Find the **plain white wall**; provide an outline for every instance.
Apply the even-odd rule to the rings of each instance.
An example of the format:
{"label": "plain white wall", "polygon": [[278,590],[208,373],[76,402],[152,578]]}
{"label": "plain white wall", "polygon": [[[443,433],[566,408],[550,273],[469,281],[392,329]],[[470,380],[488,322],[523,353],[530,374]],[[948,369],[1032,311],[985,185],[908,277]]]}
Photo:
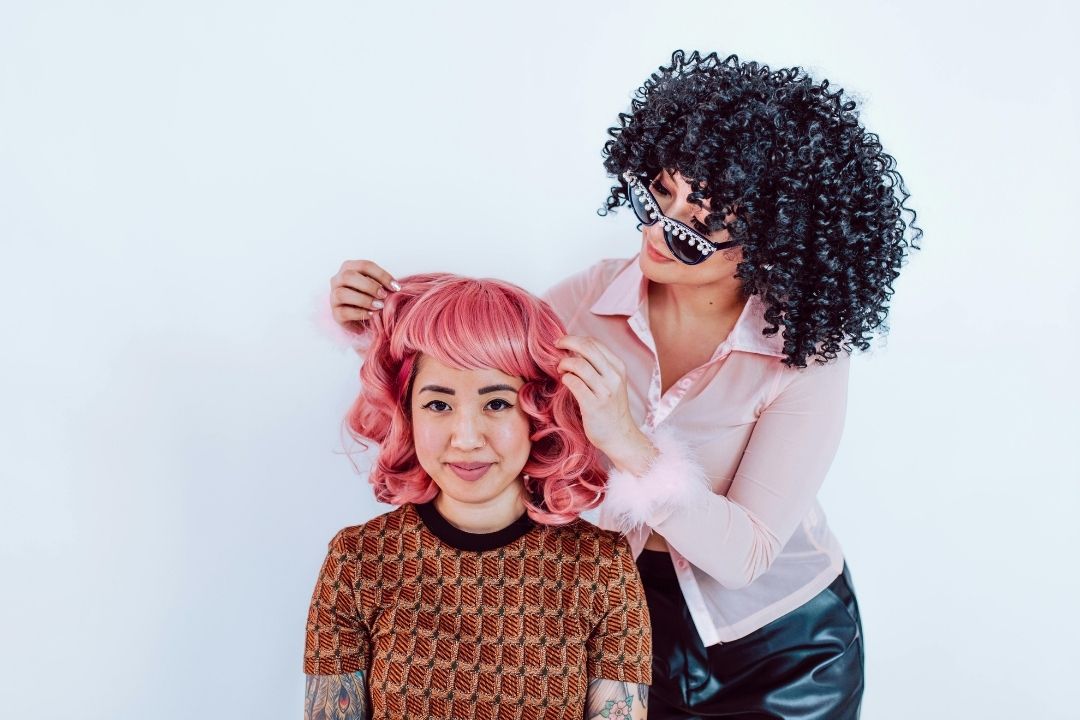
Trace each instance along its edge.
{"label": "plain white wall", "polygon": [[628,256],[638,244],[629,215],[595,216],[608,188],[599,155],[606,131],[639,83],[677,47],[734,52],[775,65],[801,64],[863,98],[863,119],[898,159],[927,235],[897,285],[889,342],[854,363],[847,431],[822,498],[854,572],[867,634],[866,718],[1076,718],[1073,687],[1079,644],[1077,410],[1077,171],[1080,118],[1073,46],[1077,14],[1064,3],[985,3],[962,10],[944,2],[411,3],[202,1],[178,2],[0,2],[0,475],[0,715],[13,718],[296,718],[301,713],[303,627],[311,589],[326,543],[337,529],[383,512],[341,451],[340,420],[356,389],[356,358],[328,343],[311,322],[313,305],[344,258],[373,257],[397,274],[437,269],[503,277],[537,291],[602,257]]}

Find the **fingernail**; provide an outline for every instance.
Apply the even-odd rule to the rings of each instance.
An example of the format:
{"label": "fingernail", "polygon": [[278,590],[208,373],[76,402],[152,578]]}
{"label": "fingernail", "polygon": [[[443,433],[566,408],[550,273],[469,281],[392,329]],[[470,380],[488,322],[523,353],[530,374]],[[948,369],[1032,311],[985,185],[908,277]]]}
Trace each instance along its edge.
{"label": "fingernail", "polygon": [[402,289],[401,288],[400,284],[396,281],[392,281],[390,284],[391,289],[395,291],[399,291]]}
{"label": "fingernail", "polygon": [[380,300],[374,300],[371,306],[375,309],[381,309],[384,307],[384,303]]}
{"label": "fingernail", "polygon": [[376,296],[380,298],[386,298],[388,294],[384,288],[380,287],[377,290]]}

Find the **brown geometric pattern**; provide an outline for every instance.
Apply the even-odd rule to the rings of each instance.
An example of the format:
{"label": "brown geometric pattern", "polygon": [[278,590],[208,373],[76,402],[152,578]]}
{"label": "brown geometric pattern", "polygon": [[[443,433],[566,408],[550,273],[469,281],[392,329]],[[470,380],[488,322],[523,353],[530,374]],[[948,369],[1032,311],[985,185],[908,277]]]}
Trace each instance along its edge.
{"label": "brown geometric pattern", "polygon": [[460,550],[442,542],[426,528],[412,505],[405,505],[363,525],[344,528],[332,540],[311,600],[303,672],[316,675],[348,674],[363,669],[371,700],[371,717],[399,720],[406,718],[570,718],[581,719],[589,681],[599,678],[645,684],[651,683],[651,639],[648,613],[634,559],[626,539],[580,520],[561,527],[539,525],[505,547],[480,552]]}

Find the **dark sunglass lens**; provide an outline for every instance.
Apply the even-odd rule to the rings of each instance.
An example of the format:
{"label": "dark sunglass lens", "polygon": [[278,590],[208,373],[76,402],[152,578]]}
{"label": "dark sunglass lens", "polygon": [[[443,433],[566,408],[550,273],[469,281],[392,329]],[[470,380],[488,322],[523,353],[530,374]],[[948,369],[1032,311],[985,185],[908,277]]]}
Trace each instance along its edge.
{"label": "dark sunglass lens", "polygon": [[668,247],[677,260],[686,264],[693,265],[698,264],[704,260],[707,256],[689,239],[684,239],[669,230],[665,229],[665,240]]}

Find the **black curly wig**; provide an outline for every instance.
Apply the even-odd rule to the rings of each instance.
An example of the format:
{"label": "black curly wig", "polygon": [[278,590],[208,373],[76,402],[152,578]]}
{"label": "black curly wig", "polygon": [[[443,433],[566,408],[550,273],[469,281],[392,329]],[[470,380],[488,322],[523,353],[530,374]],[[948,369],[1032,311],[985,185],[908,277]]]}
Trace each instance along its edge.
{"label": "black curly wig", "polygon": [[[711,231],[727,228],[744,253],[736,272],[746,294],[760,294],[766,305],[767,335],[772,336],[783,326],[785,364],[805,368],[809,356],[824,364],[842,351],[867,350],[875,330],[883,333],[894,282],[910,248],[917,249],[922,232],[915,223],[916,213],[904,204],[909,195],[892,156],[885,153],[877,135],[867,132],[859,121],[855,103],[840,90],[831,91],[827,80],[817,83],[800,67],[771,70],[767,65],[679,50],[635,92],[629,113],[621,113],[603,149],[604,167],[618,179],[624,171],[654,177],[661,169],[678,170],[691,184],[691,202],[711,204],[705,223]],[[628,201],[626,185],[619,181],[599,212],[603,215]]]}

